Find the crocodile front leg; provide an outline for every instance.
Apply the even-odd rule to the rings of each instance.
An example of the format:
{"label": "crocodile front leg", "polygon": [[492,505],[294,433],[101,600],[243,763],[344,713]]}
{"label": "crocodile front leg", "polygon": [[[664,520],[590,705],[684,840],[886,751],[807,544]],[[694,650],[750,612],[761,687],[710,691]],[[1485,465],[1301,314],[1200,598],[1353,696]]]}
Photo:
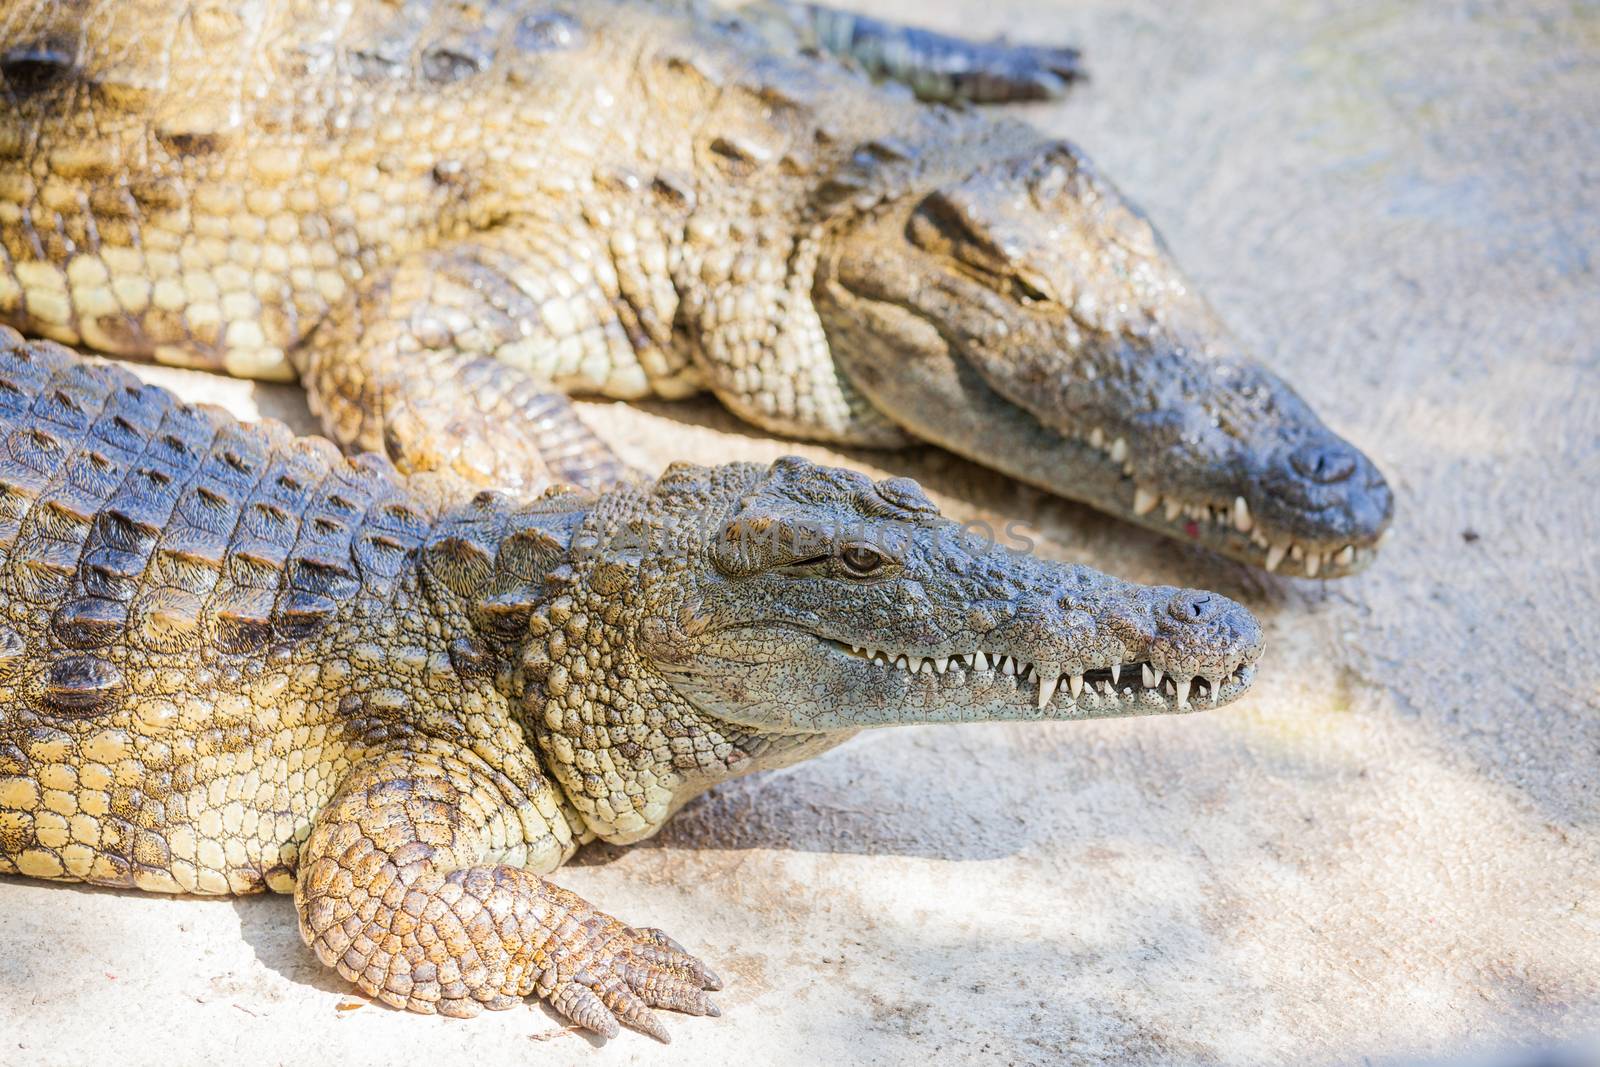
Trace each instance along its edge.
{"label": "crocodile front leg", "polygon": [[1001,103],[1053,99],[1063,96],[1072,82],[1085,76],[1077,48],[1015,44],[1005,40],[976,41],[878,19],[822,5],[782,0],[758,0],[741,8],[777,46],[827,51],[857,64],[873,77],[904,83],[921,99],[938,102]]}
{"label": "crocodile front leg", "polygon": [[326,432],[348,450],[384,451],[404,472],[449,469],[473,482],[513,492],[531,492],[557,481],[596,489],[629,476],[628,468],[577,416],[571,402],[525,368],[531,353],[553,350],[568,339],[525,289],[519,275],[531,269],[509,253],[480,244],[459,244],[418,254],[369,276],[292,355],[313,412],[321,418]]}
{"label": "crocodile front leg", "polygon": [[372,756],[353,768],[319,818],[301,854],[294,898],[302,935],[320,959],[369,995],[411,1011],[468,1018],[484,1008],[505,1010],[531,994],[543,998],[568,1019],[610,1038],[622,1023],[667,1042],[670,1036],[650,1008],[666,1008],[696,1015],[720,1014],[704,991],[720,988],[720,980],[661,931],[630,927],[514,862],[525,837],[541,834],[539,815],[510,781],[467,754],[451,755],[412,748]]}

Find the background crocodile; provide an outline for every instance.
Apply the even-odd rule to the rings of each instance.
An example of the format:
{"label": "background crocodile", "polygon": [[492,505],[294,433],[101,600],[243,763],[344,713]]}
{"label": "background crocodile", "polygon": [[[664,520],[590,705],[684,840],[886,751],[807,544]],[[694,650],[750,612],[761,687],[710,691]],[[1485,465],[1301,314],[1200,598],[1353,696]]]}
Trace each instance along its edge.
{"label": "background crocodile", "polygon": [[[8,110],[0,120],[0,318],[31,332],[117,354],[270,378],[298,373],[328,432],[346,446],[385,448],[406,470],[448,466],[490,484],[514,486],[528,471],[601,484],[617,466],[534,382],[621,399],[712,391],[733,412],[768,431],[878,448],[926,439],[1047,489],[1269,568],[1329,578],[1365,564],[1393,511],[1389,490],[1369,460],[1326,428],[1292,389],[1249,357],[1178,272],[1152,228],[1072,147],[1019,123],[926,105],[736,25],[672,4],[192,4],[169,0],[113,4],[0,2],[0,70]],[[1030,51],[921,39],[803,9],[765,5],[761,24],[787,23],[790,46],[851,26],[843,45],[937,94],[923,68],[954,55],[1015,96]]]}
{"label": "background crocodile", "polygon": [[321,959],[369,994],[417,1012],[469,1015],[538,994],[571,1020],[610,1036],[621,1022],[666,1039],[651,1006],[711,1015],[716,977],[659,931],[627,927],[542,878],[590,840],[629,844],[653,834],[681,804],[717,782],[822,752],[865,728],[901,723],[1084,718],[1179,711],[1230,702],[1250,686],[1262,638],[1251,614],[1219,594],[1133,584],[971,542],[911,482],[819,467],[799,458],[709,469],[678,464],[648,488],[624,483],[597,496],[565,488],[519,502],[436,473],[403,478],[376,455],[346,461],[328,442],[179,403],[166,391],[0,326],[0,779],[0,872],[190,894],[293,891],[302,933]]}

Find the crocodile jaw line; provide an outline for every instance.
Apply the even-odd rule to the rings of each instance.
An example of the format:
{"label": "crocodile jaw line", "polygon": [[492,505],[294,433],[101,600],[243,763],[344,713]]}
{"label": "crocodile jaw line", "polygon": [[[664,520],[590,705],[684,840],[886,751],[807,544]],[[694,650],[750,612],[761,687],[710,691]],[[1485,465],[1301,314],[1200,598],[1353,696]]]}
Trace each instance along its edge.
{"label": "crocodile jaw line", "polygon": [[1001,651],[985,650],[939,654],[867,647],[822,639],[849,670],[868,670],[874,683],[918,686],[927,694],[967,695],[989,704],[997,702],[1012,705],[1013,718],[1081,718],[1189,711],[1228,704],[1249,690],[1254,674],[1253,660],[1242,659],[1230,669],[1203,676],[1170,669],[1152,661],[1128,658],[1081,666],[1076,670],[1030,661]]}
{"label": "crocodile jaw line", "polygon": [[1223,554],[1281,574],[1327,579],[1351,575],[1370,565],[1389,532],[1370,544],[1350,542],[1323,544],[1296,539],[1291,535],[1266,530],[1241,494],[1232,499],[1204,498],[1163,487],[1155,481],[1141,478],[1125,437],[1112,437],[1096,427],[1075,439],[1102,469],[1117,478],[1115,502],[1106,508],[1128,520],[1181,540],[1194,541]]}

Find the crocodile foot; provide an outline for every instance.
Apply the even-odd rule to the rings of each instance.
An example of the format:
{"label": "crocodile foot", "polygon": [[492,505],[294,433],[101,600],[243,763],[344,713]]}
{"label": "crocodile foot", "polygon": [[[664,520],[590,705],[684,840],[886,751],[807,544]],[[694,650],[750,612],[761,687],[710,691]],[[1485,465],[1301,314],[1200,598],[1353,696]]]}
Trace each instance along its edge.
{"label": "crocodile foot", "polygon": [[486,828],[493,812],[504,818],[532,801],[506,798],[501,781],[472,760],[423,746],[383,753],[358,764],[320,815],[302,854],[295,892],[302,936],[321,960],[369,995],[410,1011],[459,1017],[515,1007],[530,995],[541,997],[572,1022],[612,1038],[623,1024],[666,1042],[670,1036],[651,1009],[662,1008],[698,1015],[719,1014],[706,993],[721,986],[719,978],[677,944],[655,929],[635,929],[524,867],[489,863]]}
{"label": "crocodile foot", "polygon": [[579,924],[585,931],[583,945],[564,960],[558,958],[540,979],[535,991],[569,1020],[608,1038],[618,1035],[620,1023],[669,1044],[670,1035],[650,1008],[661,1008],[702,1016],[719,1016],[721,1012],[705,993],[723,988],[720,978],[669,936],[655,928],[632,928],[607,914],[592,910]]}

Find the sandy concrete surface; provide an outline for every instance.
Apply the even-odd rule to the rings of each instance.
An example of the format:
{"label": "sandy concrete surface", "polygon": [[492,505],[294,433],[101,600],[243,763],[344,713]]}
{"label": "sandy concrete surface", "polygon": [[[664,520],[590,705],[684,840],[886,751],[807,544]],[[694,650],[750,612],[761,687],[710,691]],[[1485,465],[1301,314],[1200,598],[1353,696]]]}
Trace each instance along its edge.
{"label": "sandy concrete surface", "polygon": [[[560,880],[627,920],[664,926],[725,973],[721,1020],[669,1017],[670,1048],[631,1033],[605,1044],[566,1031],[538,1005],[465,1022],[412,1017],[358,1000],[300,944],[288,900],[186,901],[11,881],[0,883],[0,1063],[896,1063],[1345,1064],[1448,1057],[1511,1043],[1600,1033],[1600,389],[1595,251],[1600,247],[1600,13],[1593,4],[1530,0],[1281,0],[1032,0],[920,4],[879,0],[868,7],[978,32],[1083,44],[1094,80],[1062,105],[1030,112],[1045,128],[1075,138],[1154,218],[1201,287],[1245,336],[1390,473],[1400,501],[1397,536],[1371,573],[1332,585],[1265,577],[1025,489],[939,453],[842,456],[759,438],[708,405],[586,408],[640,463],[806,454],[919,477],[955,516],[1023,519],[1048,533],[1040,550],[1143,580],[1209,586],[1246,601],[1262,616],[1271,643],[1253,696],[1224,712],[1173,719],[882,731],[791,770],[721,787],[643,846],[584,854]],[[152,371],[192,395],[308,423],[294,392]]]}

